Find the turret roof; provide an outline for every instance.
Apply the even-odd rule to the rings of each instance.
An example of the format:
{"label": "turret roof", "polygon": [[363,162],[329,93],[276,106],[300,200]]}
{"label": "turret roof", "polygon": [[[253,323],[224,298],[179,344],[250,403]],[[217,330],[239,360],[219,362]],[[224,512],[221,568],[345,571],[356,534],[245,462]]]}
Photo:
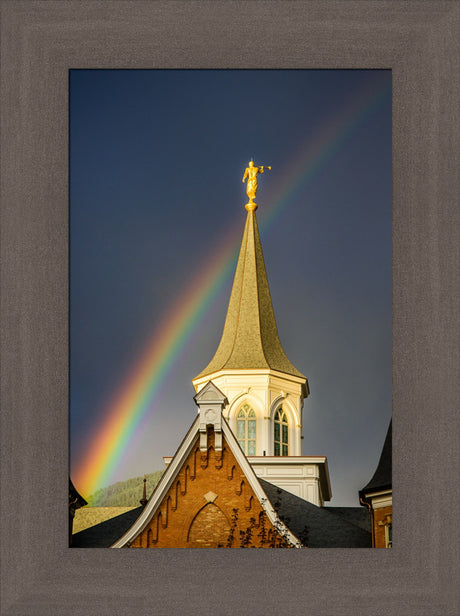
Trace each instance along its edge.
{"label": "turret roof", "polygon": [[373,476],[366,486],[360,491],[360,496],[364,497],[373,492],[386,489],[391,489],[392,485],[392,422],[390,419],[390,422],[378,465]]}
{"label": "turret roof", "polygon": [[201,378],[221,370],[232,369],[271,369],[305,379],[304,375],[296,369],[286,356],[279,338],[269,288],[255,212],[249,209],[247,217],[222,337],[216,352],[210,363],[195,379]]}

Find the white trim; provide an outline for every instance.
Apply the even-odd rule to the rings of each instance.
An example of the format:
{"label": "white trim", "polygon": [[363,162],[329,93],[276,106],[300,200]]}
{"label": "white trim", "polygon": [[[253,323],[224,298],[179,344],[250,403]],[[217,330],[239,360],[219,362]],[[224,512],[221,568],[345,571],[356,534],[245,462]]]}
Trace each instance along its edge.
{"label": "white trim", "polygon": [[264,415],[264,402],[253,390],[248,392],[244,392],[235,397],[225,410],[226,419],[230,423],[238,418],[236,413],[246,402],[255,411],[258,419],[263,419]]}
{"label": "white trim", "polygon": [[[327,458],[323,456],[248,456],[248,461],[257,476],[271,483],[319,506],[323,506],[324,501],[330,501],[332,497]],[[306,486],[316,484],[313,496]],[[288,487],[290,482],[292,486]]]}
{"label": "white trim", "polygon": [[252,461],[256,462],[259,460],[264,461],[283,462],[283,464],[288,463],[296,464],[303,463],[316,464],[327,463],[327,459],[326,456],[261,456],[248,456],[250,464]]}
{"label": "white trim", "polygon": [[284,395],[283,396],[279,395],[271,404],[269,409],[270,415],[271,420],[274,421],[274,417],[277,410],[283,407],[284,410],[287,411],[289,418],[289,423],[296,427],[298,426],[299,422],[299,414],[296,407],[292,401],[288,399],[288,396]]}
{"label": "white trim", "polygon": [[378,492],[371,492],[365,493],[365,498],[374,499],[372,498],[378,497],[383,495],[387,496],[387,495],[391,496],[392,494],[392,490],[390,487],[389,489],[377,491]]}
{"label": "white trim", "polygon": [[309,394],[307,378],[298,377],[293,375],[268,368],[264,369],[225,369],[225,368],[198,378],[192,379],[192,383],[196,391],[199,391],[200,387],[201,386],[214,379],[221,376],[246,375],[250,374],[251,376],[264,375],[268,375],[281,378],[281,379],[295,383],[301,386],[305,386],[307,395]]}
{"label": "white trim", "polygon": [[373,495],[369,497],[371,501],[373,509],[378,509],[390,506],[392,506],[392,492],[387,492],[385,493],[381,493],[378,495]]}
{"label": "white trim", "polygon": [[[248,460],[250,464],[265,461],[274,463],[282,461],[283,465],[286,464],[318,464],[327,463],[327,458],[323,456],[262,456],[247,456]],[[174,457],[172,456],[163,456],[163,459],[166,466],[170,464]]]}

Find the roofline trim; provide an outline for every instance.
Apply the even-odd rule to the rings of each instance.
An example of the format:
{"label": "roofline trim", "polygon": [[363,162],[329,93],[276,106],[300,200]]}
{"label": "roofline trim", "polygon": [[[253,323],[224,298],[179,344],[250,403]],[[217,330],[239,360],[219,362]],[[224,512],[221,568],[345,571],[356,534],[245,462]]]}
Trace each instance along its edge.
{"label": "roofline trim", "polygon": [[265,375],[271,376],[271,375],[279,377],[286,380],[290,380],[302,386],[305,385],[307,390],[307,396],[309,392],[308,380],[305,376],[301,377],[270,368],[241,368],[237,369],[235,368],[229,369],[221,368],[210,373],[199,377],[196,377],[191,381],[194,386],[198,386],[204,382],[212,381],[214,377],[223,376],[229,376],[249,375],[247,374],[264,376]]}

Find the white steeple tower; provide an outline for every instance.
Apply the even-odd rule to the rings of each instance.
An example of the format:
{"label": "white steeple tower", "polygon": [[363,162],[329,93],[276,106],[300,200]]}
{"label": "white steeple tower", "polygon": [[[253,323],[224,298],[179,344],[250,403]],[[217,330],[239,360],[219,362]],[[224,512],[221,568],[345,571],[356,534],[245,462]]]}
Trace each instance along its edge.
{"label": "white steeple tower", "polygon": [[302,457],[302,413],[304,400],[309,394],[307,378],[293,366],[283,349],[278,335],[255,214],[257,204],[253,201],[257,184],[253,179],[265,169],[250,163],[244,177],[249,173],[248,188],[249,203],[245,206],[248,212],[222,337],[214,356],[206,368],[192,380],[195,390],[200,391],[210,380],[225,395],[228,401],[223,412],[242,449],[258,476],[318,505],[330,499],[330,484],[325,456]]}
{"label": "white steeple tower", "polygon": [[246,455],[269,456],[301,456],[302,411],[304,398],[308,395],[308,386],[306,377],[294,367],[285,354],[279,339],[273,310],[254,209],[249,209],[248,213],[222,337],[214,357],[208,365],[192,382],[197,392],[210,380],[228,397],[229,404],[225,411],[225,416]]}

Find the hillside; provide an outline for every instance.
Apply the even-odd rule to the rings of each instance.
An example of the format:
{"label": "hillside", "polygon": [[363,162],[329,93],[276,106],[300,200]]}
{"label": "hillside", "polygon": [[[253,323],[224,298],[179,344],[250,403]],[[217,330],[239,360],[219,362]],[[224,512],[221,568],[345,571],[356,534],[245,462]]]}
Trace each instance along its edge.
{"label": "hillside", "polygon": [[[143,475],[123,481],[117,482],[106,487],[98,490],[87,499],[89,507],[134,507],[138,506],[143,494]],[[146,475],[146,490],[147,498],[149,498],[161,477],[164,471],[156,471]]]}

